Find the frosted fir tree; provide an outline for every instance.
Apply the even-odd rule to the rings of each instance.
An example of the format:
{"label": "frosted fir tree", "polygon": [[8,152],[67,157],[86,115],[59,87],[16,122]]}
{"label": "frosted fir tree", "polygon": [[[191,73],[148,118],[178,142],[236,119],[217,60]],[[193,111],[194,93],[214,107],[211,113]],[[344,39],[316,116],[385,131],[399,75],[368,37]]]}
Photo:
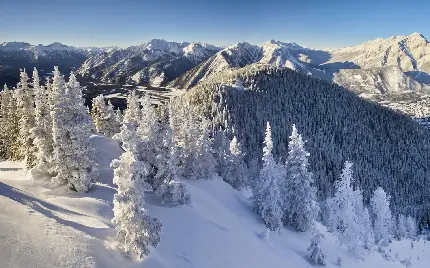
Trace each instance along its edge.
{"label": "frosted fir tree", "polygon": [[225,174],[228,168],[228,164],[229,160],[228,161],[230,151],[229,148],[229,141],[225,130],[220,129],[215,132],[215,134],[212,145],[214,154],[214,157],[216,161],[216,171],[219,175],[225,179],[226,175],[227,174]]}
{"label": "frosted fir tree", "polygon": [[407,237],[411,239],[415,239],[416,238],[418,234],[418,230],[415,218],[411,216],[407,216],[405,220],[405,224],[407,232]]}
{"label": "frosted fir tree", "polygon": [[179,179],[177,175],[177,159],[176,148],[173,141],[171,124],[172,126],[171,106],[169,105],[164,111],[164,119],[162,123],[160,123],[160,133],[162,138],[161,145],[159,148],[159,153],[156,169],[157,167],[157,175],[158,180],[162,179],[163,180],[160,186],[156,188],[156,194],[162,198],[163,202],[171,203],[188,204],[191,202],[191,196],[188,192],[185,185]]}
{"label": "frosted fir tree", "polygon": [[402,214],[399,214],[397,218],[397,224],[396,228],[397,238],[400,240],[408,237],[408,228],[406,222],[407,218]]}
{"label": "frosted fir tree", "polygon": [[127,108],[124,112],[124,117],[123,119],[125,123],[131,123],[135,125],[136,128],[140,120],[142,115],[142,112],[140,108],[140,102],[139,98],[136,94],[136,93],[135,89],[128,95],[127,100]]}
{"label": "frosted fir tree", "polygon": [[237,141],[236,135],[234,136],[230,143],[229,153],[226,157],[226,163],[225,168],[224,175],[223,179],[233,187],[234,189],[239,190],[243,189],[247,184],[247,176],[248,174],[246,165],[244,160],[244,156],[240,148],[240,145]]}
{"label": "frosted fir tree", "polygon": [[375,242],[383,246],[388,246],[392,236],[392,216],[390,208],[390,196],[386,194],[382,187],[378,187],[375,191],[370,201],[370,204],[373,217],[373,226],[375,237]]}
{"label": "frosted fir tree", "polygon": [[215,174],[215,160],[212,154],[211,147],[208,130],[208,122],[204,120],[200,122],[196,122],[199,128],[200,128],[200,132],[193,143],[191,155],[192,163],[192,178],[197,179],[211,179]]}
{"label": "frosted fir tree", "polygon": [[304,142],[295,125],[294,124],[288,147],[289,153],[285,165],[286,175],[285,180],[280,182],[283,199],[284,224],[289,225],[299,231],[307,231],[312,228],[319,211],[319,207],[316,201],[316,189],[312,186],[313,182],[313,175],[309,170],[309,164],[308,160],[309,154],[304,147]]}
{"label": "frosted fir tree", "polygon": [[87,192],[98,175],[94,160],[95,158],[95,151],[90,140],[91,132],[93,125],[84,103],[82,96],[82,90],[74,75],[70,75],[69,81],[66,86],[62,77],[57,68],[54,70],[53,87],[54,92],[64,92],[63,96],[57,99],[53,110],[51,114],[53,122],[53,129],[52,127],[53,138],[54,156],[53,161],[54,165],[53,170],[56,174],[52,181],[57,185],[66,184],[69,188],[78,192]]}
{"label": "frosted fir tree", "polygon": [[19,118],[17,112],[16,98],[15,97],[14,91],[11,90],[5,85],[3,89],[0,93],[0,147],[0,158],[4,159],[19,160],[19,144],[18,140],[19,134]]}
{"label": "frosted fir tree", "polygon": [[93,99],[93,102],[91,111],[91,115],[93,119],[96,130],[100,133],[108,137],[111,137],[119,131],[119,128],[116,116],[110,101],[107,106],[104,98],[102,94]]}
{"label": "frosted fir tree", "polygon": [[147,182],[155,192],[166,178],[169,155],[168,146],[165,146],[166,141],[167,129],[163,128],[156,113],[154,106],[151,105],[151,101],[149,96],[147,93],[140,101],[142,107],[141,110],[141,116],[138,122],[137,134],[141,140],[141,143],[139,149],[139,160],[147,162],[151,165],[151,173],[146,178]]}
{"label": "frosted fir tree", "polygon": [[266,135],[264,143],[265,145],[263,149],[263,165],[258,180],[258,185],[253,194],[253,199],[254,209],[262,218],[267,228],[265,240],[268,240],[270,231],[278,231],[282,226],[282,220],[281,199],[278,184],[278,180],[280,179],[281,175],[272,154],[273,144],[271,137],[271,131],[270,124],[267,122]]}
{"label": "frosted fir tree", "polygon": [[117,236],[121,244],[120,248],[129,254],[135,253],[140,258],[150,253],[150,247],[156,247],[160,241],[162,226],[162,222],[156,218],[149,215],[145,208],[144,195],[146,188],[146,183],[144,179],[150,173],[151,165],[142,161],[137,160],[137,156],[140,144],[139,138],[135,131],[134,127],[131,123],[122,125],[122,135],[127,136],[123,138],[128,141],[125,145],[127,150],[121,155],[119,159],[114,160],[111,165],[114,169],[114,177],[113,181],[118,187],[118,191],[114,198],[114,217],[112,221],[116,226]]}
{"label": "frosted fir tree", "polygon": [[316,231],[313,236],[311,240],[311,243],[307,250],[308,252],[308,256],[310,260],[312,265],[318,265],[325,266],[326,264],[326,255],[322,252],[321,245],[321,241],[324,237],[325,236],[317,231]]}
{"label": "frosted fir tree", "polygon": [[329,220],[330,229],[336,233],[339,243],[347,248],[351,252],[357,255],[360,255],[360,248],[363,237],[362,238],[363,230],[361,224],[360,216],[357,212],[357,194],[354,190],[351,184],[353,179],[352,176],[352,168],[353,164],[351,162],[347,161],[340,177],[340,180],[335,182],[335,192],[334,197],[329,200],[328,203],[330,213]]}
{"label": "frosted fir tree", "polygon": [[36,67],[33,72],[33,86],[35,102],[35,127],[31,129],[31,133],[33,138],[33,143],[36,148],[36,155],[35,167],[39,172],[49,173],[51,169],[51,163],[53,155],[53,150],[52,143],[53,145],[52,130],[52,123],[50,113],[50,108],[48,100],[48,93],[44,87],[40,85],[39,76]]}
{"label": "frosted fir tree", "polygon": [[372,227],[372,224],[368,208],[364,207],[362,209],[362,217],[360,217],[362,224],[361,223],[362,229],[362,236],[364,244],[364,248],[368,250],[371,250],[375,242],[375,238],[374,231]]}
{"label": "frosted fir tree", "polygon": [[29,80],[27,73],[26,74],[25,70],[20,72],[20,81],[17,86],[16,92],[17,108],[17,113],[19,117],[19,135],[18,139],[19,145],[19,152],[18,154],[20,159],[24,159],[28,168],[34,167],[35,163],[35,148],[33,144],[33,138],[30,134],[30,130],[35,126],[34,109],[34,92],[29,86],[28,80]]}

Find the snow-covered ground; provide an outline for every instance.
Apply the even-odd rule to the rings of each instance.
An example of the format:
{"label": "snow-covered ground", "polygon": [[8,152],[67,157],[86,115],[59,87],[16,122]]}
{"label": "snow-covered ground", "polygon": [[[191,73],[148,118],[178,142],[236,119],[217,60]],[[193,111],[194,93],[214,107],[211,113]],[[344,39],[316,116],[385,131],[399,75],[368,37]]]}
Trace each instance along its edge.
{"label": "snow-covered ground", "polygon": [[[22,163],[0,162],[0,267],[17,268],[32,267],[36,268],[67,267],[92,268],[96,267],[111,268],[125,267],[168,268],[233,268],[244,267],[251,268],[312,267],[306,256],[311,234],[295,232],[285,228],[279,233],[272,233],[268,242],[261,239],[261,234],[265,229],[264,224],[252,211],[247,192],[237,192],[221,179],[190,181],[185,182],[192,197],[192,205],[178,206],[162,204],[158,198],[150,194],[145,195],[150,214],[162,220],[164,227],[160,244],[149,256],[140,261],[132,260],[124,256],[116,250],[115,231],[110,221],[113,216],[112,207],[113,196],[116,191],[112,184],[112,171],[108,164],[123,152],[114,141],[101,136],[93,136],[92,140],[99,152],[98,162],[100,171],[99,181],[90,192],[83,194],[69,193],[63,189],[51,189],[50,184],[42,177],[25,169]],[[345,267],[407,267],[405,260],[409,260],[413,267],[427,267],[430,262],[430,244],[423,241],[415,242],[412,250],[410,239],[392,243],[386,250],[385,258],[376,250],[366,254],[364,260],[360,260],[339,248],[333,235],[326,232],[324,226],[317,226],[326,237],[323,241],[322,248],[327,257],[327,267],[340,267],[335,263],[340,255]]]}

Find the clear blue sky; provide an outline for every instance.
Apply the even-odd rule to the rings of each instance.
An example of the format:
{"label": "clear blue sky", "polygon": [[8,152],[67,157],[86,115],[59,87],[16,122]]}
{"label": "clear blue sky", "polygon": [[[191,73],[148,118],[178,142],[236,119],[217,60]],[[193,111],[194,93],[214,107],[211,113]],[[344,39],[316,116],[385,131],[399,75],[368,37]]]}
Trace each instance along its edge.
{"label": "clear blue sky", "polygon": [[163,38],[170,41],[199,41],[223,45],[228,45],[242,41],[259,44],[271,39],[286,41],[294,41],[305,46],[319,48],[352,45],[380,37],[384,38],[394,35],[408,35],[414,32],[420,32],[430,40],[430,0],[409,1],[387,0],[362,0],[358,1],[338,0],[262,0],[258,1],[248,0],[155,0],[151,1],[139,0],[0,0],[0,41],[25,41],[34,44],[47,44],[56,41],[75,46],[104,46],[115,45],[123,47],[140,44],[153,38]]}

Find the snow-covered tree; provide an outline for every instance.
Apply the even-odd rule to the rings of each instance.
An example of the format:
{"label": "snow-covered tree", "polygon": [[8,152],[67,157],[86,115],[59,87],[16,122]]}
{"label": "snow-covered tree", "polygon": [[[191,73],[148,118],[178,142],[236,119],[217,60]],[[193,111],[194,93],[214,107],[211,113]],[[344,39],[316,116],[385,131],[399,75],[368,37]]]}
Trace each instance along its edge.
{"label": "snow-covered tree", "polygon": [[352,176],[352,168],[353,164],[351,162],[347,161],[341,175],[339,180],[335,182],[335,192],[334,197],[329,200],[328,204],[330,212],[329,218],[330,228],[332,230],[336,233],[340,245],[344,245],[348,250],[355,254],[359,255],[361,243],[363,240],[363,226],[361,226],[363,220],[359,218],[364,215],[357,213],[358,204],[363,200],[357,200],[358,194],[354,190],[351,184],[353,179]]}
{"label": "snow-covered tree", "polygon": [[299,231],[307,231],[311,229],[319,212],[319,208],[316,199],[316,189],[312,186],[313,182],[313,175],[309,170],[309,164],[308,160],[309,154],[304,147],[304,142],[295,125],[294,124],[288,147],[289,153],[285,164],[286,174],[285,179],[280,182],[281,190],[283,198],[283,202],[284,224],[287,224]]}
{"label": "snow-covered tree", "polygon": [[156,194],[162,198],[163,202],[170,203],[189,204],[191,201],[191,196],[188,192],[186,188],[185,184],[184,184],[178,180],[174,179],[170,180],[165,180],[158,189],[157,188]]}
{"label": "snow-covered tree", "polygon": [[65,184],[70,188],[78,192],[87,191],[95,181],[97,174],[97,170],[94,163],[95,151],[90,140],[91,132],[93,125],[82,97],[82,90],[73,73],[71,74],[66,87],[63,78],[57,68],[54,68],[53,89],[56,92],[65,92],[62,96],[56,100],[54,108],[51,112],[53,123],[52,129],[54,154],[53,163],[54,165],[53,170],[56,174],[52,181],[58,185]]}
{"label": "snow-covered tree", "polygon": [[124,117],[123,119],[125,123],[133,123],[137,128],[138,121],[140,121],[142,114],[142,112],[140,108],[140,102],[135,90],[134,90],[128,95],[127,100],[127,108],[124,112]]}
{"label": "snow-covered tree", "polygon": [[17,111],[19,118],[19,135],[18,139],[19,145],[19,158],[25,160],[27,167],[33,167],[35,163],[35,148],[33,144],[33,139],[30,134],[30,130],[35,126],[34,109],[34,103],[33,90],[29,86],[28,80],[29,80],[27,73],[26,74],[25,70],[20,72],[20,81],[17,86],[16,93],[17,107]]}
{"label": "snow-covered tree", "polygon": [[48,93],[45,88],[40,84],[38,72],[37,72],[36,67],[33,72],[33,86],[35,102],[35,126],[31,130],[31,134],[33,138],[33,143],[36,148],[35,158],[35,166],[39,171],[47,173],[51,170],[51,162],[53,155],[53,150],[52,127],[52,123],[50,113],[50,108],[48,100]]}
{"label": "snow-covered tree", "polygon": [[378,187],[375,191],[370,201],[370,204],[373,217],[373,226],[375,238],[375,242],[383,246],[387,246],[391,239],[392,235],[392,216],[390,208],[390,196],[386,194],[382,187]]}
{"label": "snow-covered tree", "polygon": [[362,236],[364,244],[365,249],[371,250],[372,246],[375,242],[375,238],[371,220],[369,212],[367,207],[361,207],[359,211],[358,210],[359,215],[361,212],[363,216],[359,217],[361,220],[362,232]]}
{"label": "snow-covered tree", "polygon": [[188,179],[211,179],[215,173],[215,160],[212,154],[211,147],[211,141],[209,140],[208,125],[209,122],[201,118],[194,109],[190,109],[185,118],[179,118],[175,114],[174,133],[174,140],[176,148],[178,160],[178,175]]}
{"label": "snow-covered tree", "polygon": [[214,157],[216,161],[216,171],[220,176],[224,178],[226,177],[225,172],[227,171],[229,152],[229,140],[228,140],[226,131],[221,129],[218,129],[215,133],[212,144],[214,155]]}
{"label": "snow-covered tree", "polygon": [[158,159],[156,167],[157,172],[156,176],[158,181],[162,179],[161,185],[157,188],[155,193],[162,198],[163,202],[167,202],[169,203],[176,202],[180,204],[187,204],[191,202],[191,197],[187,190],[185,185],[179,179],[177,175],[177,159],[176,148],[173,141],[171,124],[172,124],[171,108],[169,104],[164,110],[164,119],[160,124],[160,131],[159,135],[162,139],[158,148]]}
{"label": "snow-covered tree", "polygon": [[140,259],[145,255],[149,254],[151,246],[155,247],[159,244],[162,229],[162,225],[161,221],[154,217],[150,216],[145,208],[144,197],[144,193],[146,189],[146,183],[144,179],[150,172],[151,167],[149,163],[137,160],[137,155],[140,142],[133,125],[127,122],[122,128],[122,134],[128,142],[125,146],[127,150],[121,155],[119,159],[114,160],[111,165],[114,169],[114,182],[118,187],[118,192],[114,197],[114,214],[113,223],[117,225],[116,229],[118,238],[121,244],[121,247],[127,254],[136,253]]}
{"label": "snow-covered tree", "polygon": [[308,252],[308,256],[310,260],[313,265],[318,265],[325,266],[326,264],[326,255],[322,252],[321,245],[321,241],[324,237],[325,236],[317,231],[316,231],[311,240],[311,243],[307,250]]}
{"label": "snow-covered tree", "polygon": [[258,187],[254,190],[253,197],[254,209],[262,218],[267,228],[266,240],[268,237],[269,231],[278,231],[282,226],[282,220],[281,199],[278,185],[278,181],[281,177],[281,175],[272,154],[273,144],[271,137],[271,128],[269,123],[267,121],[266,134],[264,143],[265,145],[263,149],[263,165],[258,180]]}
{"label": "snow-covered tree", "polygon": [[247,184],[247,178],[248,174],[246,165],[244,161],[244,156],[241,150],[240,145],[237,141],[236,135],[234,136],[230,143],[229,151],[226,157],[226,162],[224,167],[225,169],[223,173],[223,179],[233,187],[234,189],[239,190],[243,189]]}
{"label": "snow-covered tree", "polygon": [[96,130],[100,133],[108,137],[111,137],[119,131],[117,120],[113,107],[109,102],[107,106],[103,95],[100,95],[93,99],[93,101],[91,113],[94,123]]}
{"label": "snow-covered tree", "polygon": [[397,218],[397,224],[396,229],[397,237],[400,241],[403,238],[407,238],[408,236],[408,228],[406,222],[407,218],[402,214],[399,214]]}
{"label": "snow-covered tree", "polygon": [[19,134],[19,127],[18,123],[19,119],[17,112],[16,100],[14,92],[5,85],[3,89],[0,93],[0,154],[0,158],[7,159],[15,160],[19,160],[19,144],[18,140]]}
{"label": "snow-covered tree", "polygon": [[407,230],[408,238],[413,239],[415,239],[416,238],[418,234],[418,230],[415,218],[411,216],[407,216],[409,217],[406,217],[405,224]]}

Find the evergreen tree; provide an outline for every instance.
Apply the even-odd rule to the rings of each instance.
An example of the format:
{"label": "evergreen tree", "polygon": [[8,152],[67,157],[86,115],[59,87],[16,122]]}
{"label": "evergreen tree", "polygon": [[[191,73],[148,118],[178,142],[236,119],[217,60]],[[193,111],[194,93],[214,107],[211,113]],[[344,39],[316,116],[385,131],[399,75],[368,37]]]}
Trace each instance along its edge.
{"label": "evergreen tree", "polygon": [[215,160],[212,154],[208,130],[208,122],[200,117],[195,110],[190,109],[185,117],[186,118],[178,118],[178,115],[175,115],[174,123],[174,138],[178,160],[178,175],[188,179],[211,179],[215,173]]}
{"label": "evergreen tree", "polygon": [[392,231],[392,216],[390,208],[390,197],[385,192],[382,187],[378,187],[374,192],[373,196],[370,201],[371,208],[373,217],[373,226],[375,237],[375,242],[380,244],[383,246],[387,246],[391,239]]}
{"label": "evergreen tree", "polygon": [[417,225],[415,220],[416,219],[411,216],[408,216],[405,221],[405,225],[407,230],[408,238],[413,239],[415,239],[416,238],[418,234],[418,230]]}
{"label": "evergreen tree", "polygon": [[[362,217],[358,217],[361,219],[362,233],[362,235],[364,243],[364,247],[369,250],[371,250],[372,246],[375,242],[375,237],[370,216],[368,209],[369,208],[363,207],[361,209],[362,213]],[[359,203],[362,204],[362,202]]]}
{"label": "evergreen tree", "polygon": [[360,243],[363,239],[363,233],[361,225],[362,221],[359,217],[363,215],[357,214],[357,204],[358,206],[357,194],[354,190],[351,184],[353,179],[352,176],[352,168],[353,164],[351,162],[347,161],[340,177],[340,180],[335,182],[335,189],[336,189],[334,197],[330,199],[328,203],[330,209],[329,221],[331,230],[335,231],[340,245],[344,245],[349,251],[357,255],[360,255]]}
{"label": "evergreen tree", "polygon": [[225,174],[228,168],[229,156],[229,142],[227,136],[226,131],[221,129],[218,129],[215,133],[212,145],[214,154],[214,157],[216,161],[215,164],[216,171],[219,175],[225,179],[226,175],[227,174]]}
{"label": "evergreen tree", "polygon": [[135,90],[134,90],[128,95],[127,100],[127,108],[124,113],[124,117],[123,119],[125,123],[131,123],[135,125],[136,128],[138,124],[138,121],[140,121],[142,114],[142,112],[140,108],[140,102]]}
{"label": "evergreen tree", "polygon": [[19,135],[18,139],[19,145],[18,159],[24,159],[26,163],[27,167],[32,168],[35,163],[35,148],[33,144],[33,139],[30,134],[30,130],[35,126],[34,109],[34,103],[33,90],[29,86],[28,82],[29,78],[24,69],[20,74],[20,81],[17,86],[16,93],[17,107],[17,111],[19,118]]}
{"label": "evergreen tree", "polygon": [[244,156],[240,148],[240,144],[237,142],[237,138],[234,136],[230,143],[229,151],[226,157],[225,169],[223,179],[233,187],[234,189],[239,190],[243,189],[247,184],[247,168],[244,161]]}
{"label": "evergreen tree", "polygon": [[36,67],[33,72],[33,87],[35,98],[35,125],[33,129],[31,129],[31,134],[33,138],[33,143],[36,148],[35,160],[35,166],[39,171],[44,172],[49,172],[51,168],[51,162],[53,155],[53,150],[52,143],[53,145],[52,134],[52,124],[50,114],[50,109],[48,99],[48,95],[46,89],[40,85],[39,76]]}
{"label": "evergreen tree", "polygon": [[278,231],[282,226],[281,217],[282,219],[281,202],[279,188],[277,183],[281,176],[278,169],[272,154],[273,144],[271,137],[271,131],[270,124],[267,122],[265,142],[264,140],[265,147],[263,149],[263,167],[260,172],[258,186],[254,191],[253,196],[254,209],[262,218],[267,228],[266,239],[268,239],[269,231]]}
{"label": "evergreen tree", "polygon": [[311,243],[307,250],[308,252],[308,256],[310,259],[312,264],[314,265],[318,265],[325,266],[326,264],[326,257],[321,248],[321,241],[324,237],[324,235],[323,235],[317,231],[316,231],[311,240]]}
{"label": "evergreen tree", "polygon": [[70,188],[78,192],[87,191],[96,180],[97,172],[94,161],[95,155],[95,151],[90,141],[91,131],[93,124],[85,106],[82,96],[82,90],[74,75],[70,75],[69,81],[66,86],[62,77],[57,68],[55,68],[52,88],[56,92],[64,92],[60,99],[58,98],[51,114],[53,122],[53,137],[54,157],[53,161],[54,165],[53,170],[57,173],[52,182],[58,185],[65,184]]}
{"label": "evergreen tree", "polygon": [[114,182],[118,187],[118,192],[114,197],[114,214],[113,223],[117,225],[116,229],[118,238],[121,243],[121,248],[128,254],[135,252],[139,258],[149,254],[150,250],[150,246],[156,247],[159,243],[162,229],[162,225],[161,221],[154,217],[150,216],[144,206],[144,193],[146,189],[146,185],[144,178],[149,175],[150,164],[137,160],[138,149],[140,144],[139,138],[132,123],[122,125],[122,134],[127,141],[126,145],[126,151],[121,155],[119,159],[114,160],[111,165],[114,169]]}
{"label": "evergreen tree", "polygon": [[283,196],[284,224],[287,224],[299,231],[307,231],[311,229],[319,212],[319,208],[316,201],[316,189],[312,186],[313,182],[313,175],[309,170],[309,164],[308,160],[309,154],[304,147],[304,142],[300,134],[298,134],[297,128],[293,124],[293,129],[288,146],[289,153],[285,164],[286,170],[286,178],[281,184]]}
{"label": "evergreen tree", "polygon": [[407,238],[409,234],[408,233],[408,228],[406,222],[407,218],[402,214],[399,214],[397,220],[397,238],[400,240],[404,238]]}
{"label": "evergreen tree", "polygon": [[111,137],[119,131],[116,115],[110,102],[106,105],[103,95],[100,95],[93,99],[93,101],[91,113],[94,123],[96,130],[100,133],[108,137]]}
{"label": "evergreen tree", "polygon": [[7,89],[9,88],[5,85],[3,89],[0,93],[0,154],[0,158],[5,159],[18,160],[19,145],[18,141],[19,131],[17,109],[15,96],[14,91]]}
{"label": "evergreen tree", "polygon": [[183,183],[179,181],[177,174],[177,156],[172,135],[172,115],[171,107],[169,104],[164,113],[164,120],[160,123],[161,129],[160,133],[162,138],[161,145],[159,148],[157,171],[157,177],[163,180],[160,186],[157,188],[155,193],[162,198],[163,202],[170,202],[168,203],[176,202],[182,204],[187,204],[191,202],[191,197]]}

